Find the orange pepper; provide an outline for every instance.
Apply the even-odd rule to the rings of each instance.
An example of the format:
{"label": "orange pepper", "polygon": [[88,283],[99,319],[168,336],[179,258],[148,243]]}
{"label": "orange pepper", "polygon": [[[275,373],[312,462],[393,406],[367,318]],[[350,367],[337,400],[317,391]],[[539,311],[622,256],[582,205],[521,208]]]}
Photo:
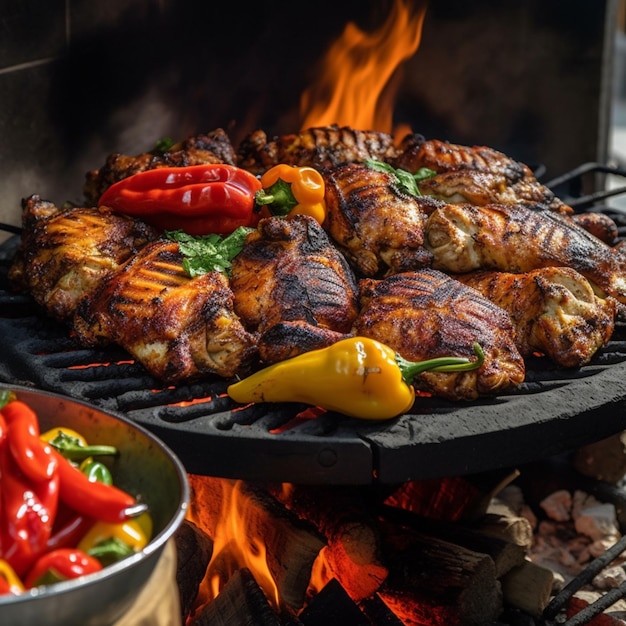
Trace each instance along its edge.
{"label": "orange pepper", "polygon": [[323,177],[316,169],[307,166],[299,167],[282,164],[278,164],[263,174],[260,181],[263,188],[255,194],[255,202],[261,209],[261,214],[265,216],[273,216],[288,217],[299,214],[311,216],[322,225],[326,217],[325,190],[325,185]]}

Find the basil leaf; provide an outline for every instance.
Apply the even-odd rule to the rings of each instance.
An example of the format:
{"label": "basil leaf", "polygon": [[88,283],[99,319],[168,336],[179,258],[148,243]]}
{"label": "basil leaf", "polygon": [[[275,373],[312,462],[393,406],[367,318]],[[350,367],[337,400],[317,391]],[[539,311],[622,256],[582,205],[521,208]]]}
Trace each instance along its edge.
{"label": "basil leaf", "polygon": [[228,275],[231,267],[231,261],[242,250],[247,234],[253,230],[243,226],[236,229],[230,234],[225,237],[217,234],[211,234],[200,236],[193,236],[181,230],[165,232],[165,236],[170,240],[178,242],[179,250],[183,256],[183,266],[188,276],[193,277],[215,271]]}
{"label": "basil leaf", "polygon": [[374,170],[388,173],[393,175],[402,191],[411,195],[418,196],[422,195],[418,186],[418,181],[435,176],[436,172],[427,168],[420,168],[417,172],[413,174],[406,170],[394,167],[387,163],[371,159],[366,159],[365,163],[369,168]]}

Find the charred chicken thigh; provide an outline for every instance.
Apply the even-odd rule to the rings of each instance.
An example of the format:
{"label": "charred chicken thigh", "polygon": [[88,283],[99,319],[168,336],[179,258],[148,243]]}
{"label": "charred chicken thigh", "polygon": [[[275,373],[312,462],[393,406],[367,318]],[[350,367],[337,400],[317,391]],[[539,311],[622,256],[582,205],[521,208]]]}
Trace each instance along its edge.
{"label": "charred chicken thigh", "polygon": [[420,181],[419,186],[421,193],[433,196],[448,202],[457,202],[481,205],[495,203],[509,203],[540,204],[552,210],[571,214],[572,209],[559,200],[550,189],[538,182],[532,171],[526,164],[519,162],[496,150],[485,146],[465,146],[438,140],[426,140],[419,134],[409,134],[402,141],[398,150],[399,154],[393,161],[395,167],[414,173],[423,167],[434,171],[436,175]]}
{"label": "charred chicken thigh", "polygon": [[515,273],[526,272],[544,267],[571,267],[587,278],[600,296],[608,295],[626,304],[626,258],[568,218],[552,211],[534,209],[521,205],[498,205],[476,206],[465,204],[446,204],[439,207],[429,215],[426,225],[426,246],[433,255],[433,268],[454,273],[461,273],[481,269],[490,269]]}
{"label": "charred chicken thigh", "polygon": [[346,260],[331,243],[321,226],[311,217],[296,216],[288,220],[274,217],[262,219],[255,231],[248,235],[243,250],[233,259],[230,282],[234,295],[234,308],[248,330],[257,335],[260,359],[267,363],[275,362],[309,350],[327,346],[349,333],[358,310],[356,281]]}
{"label": "charred chicken thigh", "polygon": [[80,208],[59,209],[52,203],[34,195],[23,201],[23,228],[20,245],[9,272],[9,277],[14,287],[29,292],[51,317],[61,320],[69,319],[73,314],[78,300],[97,286],[102,279],[112,273],[150,241],[156,239],[156,232],[143,222],[124,216],[111,213],[108,209]]}
{"label": "charred chicken thigh", "polygon": [[485,353],[485,362],[479,369],[465,372],[427,372],[420,374],[413,384],[419,389],[450,400],[470,400],[484,394],[496,394],[515,387],[524,381],[525,365],[515,343],[515,330],[508,313],[475,290],[436,270],[425,269],[396,274],[382,280],[366,279],[361,280],[361,310],[354,326],[356,335],[369,337],[387,344],[406,359],[418,361],[443,356],[473,357],[472,345],[477,341]]}
{"label": "charred chicken thigh", "polygon": [[326,187],[325,197],[327,208],[327,215],[324,227],[351,263],[357,272],[367,277],[375,277],[428,266],[432,260],[430,254],[424,247],[424,226],[426,218],[425,206],[430,205],[439,206],[436,201],[426,198],[419,198],[403,191],[392,173],[377,170],[360,163],[353,163],[338,166],[325,171],[324,176]]}
{"label": "charred chicken thigh", "polygon": [[561,367],[578,367],[588,363],[599,348],[608,342],[613,332],[616,307],[613,298],[602,299],[597,297],[588,281],[571,267],[549,267],[519,274],[490,271],[480,271],[456,275],[457,280],[480,291],[483,295],[507,311],[510,315],[516,330],[516,343],[522,355],[526,357],[537,351],[545,354]]}
{"label": "charred chicken thigh", "polygon": [[310,128],[295,134],[288,134],[269,139],[264,131],[256,130],[243,140],[237,152],[239,165],[256,174],[262,174],[273,166],[280,163],[298,166],[311,166],[319,170],[350,162],[361,162],[367,159],[377,159],[383,161],[393,158],[396,153],[393,137],[383,132],[358,130],[345,126],[331,125]]}
{"label": "charred chicken thigh", "polygon": [[183,268],[183,259],[176,242],[158,240],[145,247],[119,270],[100,283],[97,289],[79,301],[74,319],[74,329],[80,342],[87,347],[116,343],[140,361],[153,376],[168,383],[192,380],[204,375],[216,374],[226,378],[247,371],[257,352],[253,338],[245,329],[232,309],[233,297],[226,275],[216,271],[190,278]]}

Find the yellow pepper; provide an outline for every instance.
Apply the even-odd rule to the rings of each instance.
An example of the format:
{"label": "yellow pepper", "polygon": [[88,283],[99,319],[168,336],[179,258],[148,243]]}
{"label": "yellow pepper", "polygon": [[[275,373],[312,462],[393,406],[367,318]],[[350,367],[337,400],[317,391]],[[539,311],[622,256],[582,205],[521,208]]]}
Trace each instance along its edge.
{"label": "yellow pepper", "polygon": [[88,446],[87,442],[83,435],[74,430],[67,427],[55,427],[45,432],[40,435],[40,439],[48,443],[52,442],[54,440],[61,435],[64,435],[72,439],[76,439],[83,446]]}
{"label": "yellow pepper", "polygon": [[153,530],[153,522],[149,513],[144,513],[139,516],[120,523],[110,523],[102,521],[96,521],[91,528],[87,531],[78,544],[77,548],[107,564],[141,550],[149,543]]}
{"label": "yellow pepper", "polygon": [[12,594],[17,595],[25,591],[25,586],[11,565],[5,559],[0,559],[0,595],[7,594]]}
{"label": "yellow pepper", "polygon": [[262,207],[261,214],[265,216],[271,216],[288,217],[299,214],[311,216],[322,225],[326,217],[325,190],[325,185],[322,175],[315,169],[307,166],[297,167],[284,164],[279,164],[267,171],[260,179],[263,188],[254,194],[257,207]]}
{"label": "yellow pepper", "polygon": [[343,339],[328,347],[304,353],[295,357],[271,365],[228,387],[227,394],[238,403],[265,402],[302,402],[358,418],[375,420],[390,419],[408,411],[414,405],[415,391],[411,383],[414,377],[423,371],[464,371],[478,369],[484,363],[484,355],[479,345],[474,343],[475,361],[458,357],[441,357],[418,362],[407,361],[388,346],[372,339],[358,336]]}

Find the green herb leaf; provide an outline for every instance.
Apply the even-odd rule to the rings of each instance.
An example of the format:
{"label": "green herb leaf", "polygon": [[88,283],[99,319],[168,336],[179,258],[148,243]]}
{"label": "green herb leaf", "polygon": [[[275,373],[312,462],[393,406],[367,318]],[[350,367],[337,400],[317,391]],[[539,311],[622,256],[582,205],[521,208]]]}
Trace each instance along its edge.
{"label": "green herb leaf", "polygon": [[421,168],[414,174],[402,169],[394,167],[387,163],[371,159],[366,159],[365,163],[369,168],[374,170],[388,173],[393,175],[402,191],[411,195],[417,196],[421,195],[417,182],[436,175],[436,172],[427,168]]}
{"label": "green herb leaf", "polygon": [[175,142],[169,137],[164,137],[156,141],[154,149],[156,153],[162,154],[166,152],[171,149]]}
{"label": "green herb leaf", "polygon": [[112,537],[101,541],[88,550],[87,554],[97,559],[104,567],[111,564],[119,561],[135,553],[133,548],[116,537]]}
{"label": "green herb leaf", "polygon": [[189,276],[193,277],[215,271],[229,275],[232,259],[242,250],[247,234],[254,229],[241,226],[225,237],[217,234],[211,234],[200,236],[193,236],[181,230],[165,232],[165,236],[170,240],[178,242],[180,252],[184,256],[183,267]]}

